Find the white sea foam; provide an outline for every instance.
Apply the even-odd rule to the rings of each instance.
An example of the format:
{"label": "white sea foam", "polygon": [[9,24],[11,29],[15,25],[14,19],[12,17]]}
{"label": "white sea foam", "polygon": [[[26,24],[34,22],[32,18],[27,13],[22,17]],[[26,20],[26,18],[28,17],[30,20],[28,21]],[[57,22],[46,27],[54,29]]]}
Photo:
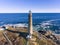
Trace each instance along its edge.
{"label": "white sea foam", "polygon": [[60,20],[60,19],[56,19],[52,20],[44,21],[45,22],[49,22],[47,23],[54,21]]}
{"label": "white sea foam", "polygon": [[21,23],[17,24],[5,24],[1,26],[9,26],[20,27],[28,27],[28,24],[24,23]]}
{"label": "white sea foam", "polygon": [[47,25],[53,25],[51,22],[55,21],[60,20],[60,19],[57,19],[53,20],[43,21],[41,24],[42,27],[45,27]]}
{"label": "white sea foam", "polygon": [[15,24],[12,26],[21,27],[27,27],[27,24]]}

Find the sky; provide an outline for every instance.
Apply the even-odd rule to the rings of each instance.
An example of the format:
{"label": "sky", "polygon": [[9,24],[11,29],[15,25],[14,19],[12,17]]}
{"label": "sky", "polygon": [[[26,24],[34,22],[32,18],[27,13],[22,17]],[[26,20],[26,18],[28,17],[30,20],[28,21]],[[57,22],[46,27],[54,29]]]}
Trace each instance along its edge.
{"label": "sky", "polygon": [[55,12],[60,13],[60,0],[0,0],[0,13],[25,13],[29,11],[30,10],[35,13],[42,13]]}

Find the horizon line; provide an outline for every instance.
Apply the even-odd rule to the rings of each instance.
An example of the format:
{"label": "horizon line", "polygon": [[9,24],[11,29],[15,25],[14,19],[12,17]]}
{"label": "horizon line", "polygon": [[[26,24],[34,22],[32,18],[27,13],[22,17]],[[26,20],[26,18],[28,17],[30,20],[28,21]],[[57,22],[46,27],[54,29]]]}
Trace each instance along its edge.
{"label": "horizon line", "polygon": [[[30,13],[28,12],[0,12],[1,13]],[[60,13],[60,12],[31,12],[34,13]]]}

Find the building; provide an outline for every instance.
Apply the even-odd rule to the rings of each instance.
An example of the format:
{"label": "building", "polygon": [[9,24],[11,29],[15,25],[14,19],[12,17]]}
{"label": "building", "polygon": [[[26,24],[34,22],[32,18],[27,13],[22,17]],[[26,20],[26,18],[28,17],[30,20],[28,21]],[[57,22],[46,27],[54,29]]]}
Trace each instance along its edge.
{"label": "building", "polygon": [[33,12],[29,11],[28,20],[28,30],[29,36],[28,34],[27,38],[32,38],[33,31],[32,24],[32,13]]}
{"label": "building", "polygon": [[1,27],[0,26],[0,31],[4,31],[6,29]]}

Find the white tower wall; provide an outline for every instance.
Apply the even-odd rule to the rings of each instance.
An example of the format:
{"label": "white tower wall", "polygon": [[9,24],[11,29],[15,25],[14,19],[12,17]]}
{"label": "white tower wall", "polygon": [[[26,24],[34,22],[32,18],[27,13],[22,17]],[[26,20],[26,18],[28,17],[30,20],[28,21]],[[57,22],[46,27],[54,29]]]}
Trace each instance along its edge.
{"label": "white tower wall", "polygon": [[28,28],[29,35],[32,35],[33,33],[32,22],[32,13],[33,12],[29,11],[29,17],[28,15],[29,19],[29,25],[28,23],[29,30]]}

